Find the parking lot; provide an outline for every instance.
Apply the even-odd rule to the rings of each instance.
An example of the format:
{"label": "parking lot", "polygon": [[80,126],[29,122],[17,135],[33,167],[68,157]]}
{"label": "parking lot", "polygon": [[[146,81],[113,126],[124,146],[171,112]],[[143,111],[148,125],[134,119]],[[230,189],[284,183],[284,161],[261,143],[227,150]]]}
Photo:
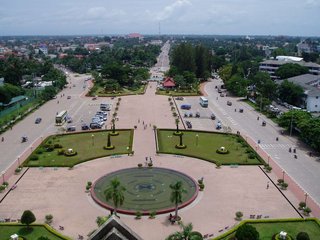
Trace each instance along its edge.
{"label": "parking lot", "polygon": [[[213,105],[209,103],[209,107],[202,107],[199,102],[199,96],[195,96],[197,97],[191,97],[183,98],[183,100],[179,100],[175,98],[175,102],[185,126],[188,128],[186,124],[186,120],[187,121],[191,122],[192,126],[192,129],[200,130],[221,131],[228,131],[228,127],[217,114],[217,112]],[[191,110],[181,109],[181,106],[187,104],[191,105]],[[216,129],[220,122],[221,124],[221,129]],[[213,113],[215,118],[216,119],[211,119]],[[197,113],[201,116],[200,117],[196,117]]]}

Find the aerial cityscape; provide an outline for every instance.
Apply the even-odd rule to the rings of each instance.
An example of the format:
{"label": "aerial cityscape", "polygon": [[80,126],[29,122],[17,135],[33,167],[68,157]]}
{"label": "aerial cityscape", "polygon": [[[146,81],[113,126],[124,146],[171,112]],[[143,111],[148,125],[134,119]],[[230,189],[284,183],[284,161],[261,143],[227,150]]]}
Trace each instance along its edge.
{"label": "aerial cityscape", "polygon": [[71,239],[110,240],[208,240],[264,240],[268,239],[293,240],[320,240],[320,102],[320,2],[316,0],[298,1],[234,1],[207,0],[121,1],[40,1],[3,1],[0,10],[0,240],[67,240]]}

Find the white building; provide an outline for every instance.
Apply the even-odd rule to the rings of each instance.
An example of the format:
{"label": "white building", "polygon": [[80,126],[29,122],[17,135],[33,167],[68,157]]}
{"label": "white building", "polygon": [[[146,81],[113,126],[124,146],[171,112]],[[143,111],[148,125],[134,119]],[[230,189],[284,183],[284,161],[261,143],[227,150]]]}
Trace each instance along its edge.
{"label": "white building", "polygon": [[277,56],[276,60],[266,60],[260,63],[259,70],[259,71],[263,71],[269,73],[270,77],[273,79],[277,79],[277,77],[275,74],[276,70],[282,65],[289,63],[295,63],[308,68],[309,69],[309,73],[315,75],[320,75],[320,65],[315,63],[309,62],[304,62],[302,58],[289,56]]}
{"label": "white building", "polygon": [[320,75],[304,74],[305,75],[301,75],[290,78],[288,78],[288,81],[301,86],[304,90],[305,97],[304,98],[304,104],[307,111],[314,112],[320,112]]}

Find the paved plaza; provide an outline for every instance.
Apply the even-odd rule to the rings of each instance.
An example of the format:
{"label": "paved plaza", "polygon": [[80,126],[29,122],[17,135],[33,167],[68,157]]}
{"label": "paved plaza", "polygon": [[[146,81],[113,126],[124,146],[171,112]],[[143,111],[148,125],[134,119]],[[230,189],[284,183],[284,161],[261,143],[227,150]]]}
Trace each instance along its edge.
{"label": "paved plaza", "polygon": [[[273,218],[300,217],[274,185],[270,181],[259,167],[251,166],[232,168],[227,166],[217,170],[214,164],[198,159],[168,155],[156,155],[156,151],[153,125],[162,128],[175,128],[175,122],[169,107],[168,97],[155,95],[156,83],[151,83],[146,92],[143,96],[133,96],[123,97],[120,105],[117,126],[121,128],[132,128],[137,125],[134,135],[134,156],[122,156],[118,158],[110,157],[102,158],[78,165],[72,170],[65,168],[30,168],[20,180],[17,185],[18,187],[9,194],[0,205],[0,217],[15,219],[20,218],[22,211],[30,208],[35,214],[39,222],[43,222],[46,214],[54,215],[53,227],[64,226],[64,234],[76,238],[78,234],[85,235],[96,228],[95,217],[109,214],[109,212],[97,205],[85,191],[86,181],[94,181],[106,173],[125,168],[134,167],[139,163],[143,163],[146,156],[151,156],[155,166],[168,168],[180,171],[190,176],[196,180],[204,176],[205,189],[193,203],[180,211],[180,215],[185,223],[192,222],[195,230],[199,231],[204,234],[219,234],[219,230],[232,226],[237,223],[234,219],[236,211],[242,211],[246,219],[252,215]],[[147,216],[138,221],[132,216],[121,215],[121,219],[144,239],[161,239],[179,229],[177,225],[171,225],[167,219],[168,213],[149,220]],[[10,178],[10,182],[15,182],[18,176]],[[273,181],[277,178],[271,174]],[[269,181],[270,188],[266,189]]]}

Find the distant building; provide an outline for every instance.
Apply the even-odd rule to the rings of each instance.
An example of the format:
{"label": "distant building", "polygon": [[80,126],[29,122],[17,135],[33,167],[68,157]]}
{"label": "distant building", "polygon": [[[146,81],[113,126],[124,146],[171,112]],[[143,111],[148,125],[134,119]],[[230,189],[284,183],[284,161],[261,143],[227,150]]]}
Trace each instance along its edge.
{"label": "distant building", "polygon": [[277,56],[277,60],[266,60],[260,63],[259,70],[265,72],[269,73],[269,74],[272,79],[276,79],[278,78],[275,74],[276,70],[281,66],[288,63],[295,63],[308,68],[309,69],[309,73],[315,75],[320,75],[320,65],[315,63],[309,62],[304,62],[301,58],[289,56]]}
{"label": "distant building", "polygon": [[144,36],[138,33],[131,33],[127,35],[127,38],[138,38],[139,40],[143,40],[144,37],[142,37]]}
{"label": "distant building", "polygon": [[288,78],[288,81],[300,86],[304,89],[305,96],[303,100],[304,102],[304,107],[308,110],[306,111],[315,112],[320,112],[320,75],[304,74],[302,75],[297,76],[290,78]]}
{"label": "distant building", "polygon": [[296,45],[297,47],[297,51],[299,56],[301,56],[303,52],[307,53],[311,53],[312,52],[311,47],[309,44],[303,41],[301,42]]}
{"label": "distant building", "polygon": [[174,88],[176,85],[173,79],[174,78],[168,77],[163,81],[162,86],[164,87],[162,88],[171,89],[169,88]]}

